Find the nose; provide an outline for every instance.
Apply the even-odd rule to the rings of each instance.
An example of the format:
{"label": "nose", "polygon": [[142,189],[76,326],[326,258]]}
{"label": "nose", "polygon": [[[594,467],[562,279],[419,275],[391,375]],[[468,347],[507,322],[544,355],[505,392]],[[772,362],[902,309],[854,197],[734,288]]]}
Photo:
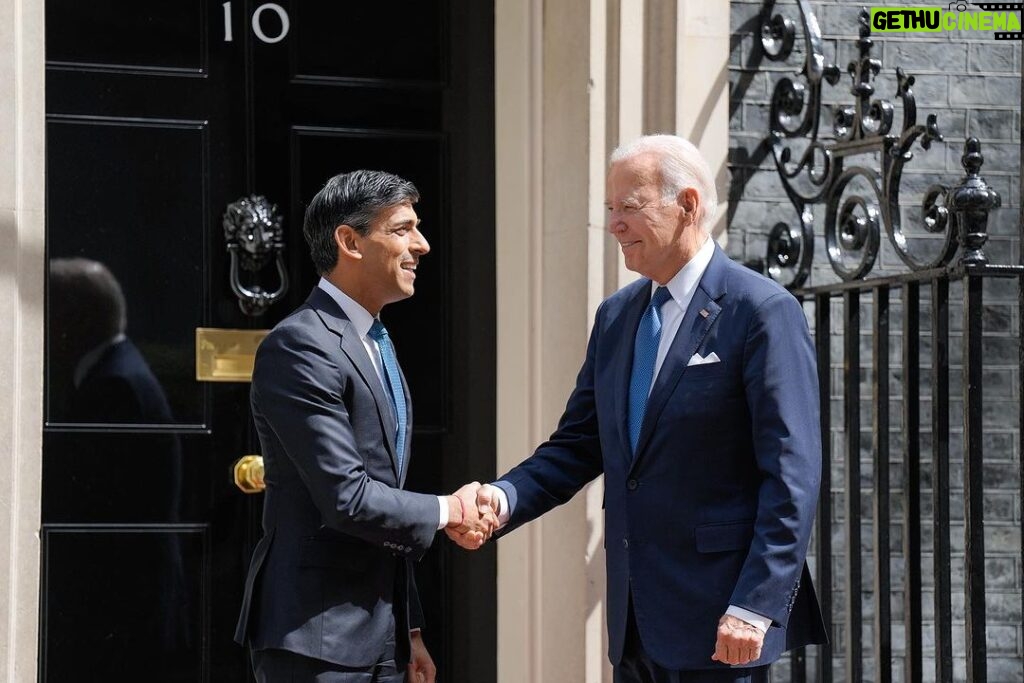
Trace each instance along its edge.
{"label": "nose", "polygon": [[418,228],[413,228],[413,238],[410,245],[410,251],[419,256],[427,254],[430,250],[430,246],[424,235],[420,232]]}
{"label": "nose", "polygon": [[627,227],[625,222],[617,211],[610,211],[608,214],[608,220],[607,229],[611,235],[615,235],[624,231]]}

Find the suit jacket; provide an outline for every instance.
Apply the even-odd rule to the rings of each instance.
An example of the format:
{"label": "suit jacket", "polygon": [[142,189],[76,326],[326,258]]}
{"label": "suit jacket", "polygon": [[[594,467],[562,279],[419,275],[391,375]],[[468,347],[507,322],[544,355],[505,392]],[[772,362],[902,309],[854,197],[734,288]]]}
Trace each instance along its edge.
{"label": "suit jacket", "polygon": [[[77,505],[86,505],[93,519],[123,520],[126,509],[141,520],[163,523],[179,522],[182,499],[182,455],[179,435],[165,431],[133,431],[99,430],[90,434],[72,433],[56,434],[50,439],[51,453],[59,458],[62,477],[74,483],[73,496]],[[90,424],[171,425],[175,422],[165,391],[141,352],[131,340],[126,338],[105,348],[70,397],[67,421]],[[137,628],[157,637],[162,653],[172,658],[195,647],[191,626],[199,616],[199,606],[190,600],[180,539],[174,534],[157,534],[152,539],[158,559],[153,579],[159,584],[158,609],[153,610],[143,624],[134,621],[135,604],[110,605],[106,619],[113,624],[135,623]],[[138,487],[140,472],[159,485]],[[97,461],[105,462],[101,477],[94,468]],[[111,656],[116,656],[111,642]]]}
{"label": "suit jacket", "polygon": [[[404,474],[398,471],[395,449],[397,423],[390,400],[357,333],[336,302],[324,291],[315,287],[307,302],[274,328],[257,350],[251,393],[252,412],[262,448],[266,486],[263,517],[264,536],[254,551],[235,639],[242,644],[247,638],[256,649],[280,648],[345,666],[367,667],[377,663],[387,639],[395,636],[398,662],[408,661],[408,628],[421,626],[422,619],[410,564],[424,554],[435,536],[440,509],[436,496],[403,491]],[[412,441],[411,407],[405,443]]]}
{"label": "suit jacket", "polygon": [[[167,430],[125,431],[114,429],[96,431],[88,434],[64,433],[51,440],[54,452],[65,456],[62,475],[76,483],[75,494],[80,505],[84,500],[95,519],[123,519],[125,509],[145,521],[176,522],[181,503],[182,456],[179,436]],[[165,391],[142,354],[132,341],[126,338],[105,348],[71,395],[65,417],[71,423],[98,424],[169,426],[175,423]],[[138,487],[139,472],[161,484],[155,487]],[[97,476],[94,466],[97,457],[108,465],[105,476]]]}
{"label": "suit jacket", "polygon": [[[635,456],[631,452],[627,426],[629,385],[635,332],[650,298],[651,281],[643,278],[614,294],[599,306],[584,363],[557,430],[535,453],[497,482],[509,496],[511,517],[505,533],[568,500],[585,484],[604,472],[609,656],[615,665],[621,660],[630,598],[643,645],[650,658],[670,670],[703,669],[725,666],[712,661],[719,619],[731,603],[772,619],[757,666],[775,661],[785,649],[826,640],[805,560],[819,490],[821,458],[816,360],[801,305],[777,284],[731,261],[717,246],[651,390]],[[713,351],[721,362],[686,367],[694,353],[707,357]]]}
{"label": "suit jacket", "polygon": [[108,423],[165,424],[174,422],[165,392],[143,356],[131,340],[126,338],[105,349],[96,362],[85,375],[80,386],[74,393],[70,410],[71,421]]}

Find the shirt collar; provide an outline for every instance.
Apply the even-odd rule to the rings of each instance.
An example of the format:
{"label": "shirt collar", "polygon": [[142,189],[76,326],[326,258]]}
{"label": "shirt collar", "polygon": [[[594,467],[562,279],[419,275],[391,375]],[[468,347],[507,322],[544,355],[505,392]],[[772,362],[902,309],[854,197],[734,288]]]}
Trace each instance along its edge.
{"label": "shirt collar", "polygon": [[126,335],[121,332],[110,339],[98,345],[82,356],[76,365],[73,375],[74,387],[79,388],[87,375],[98,363],[105,352],[112,347],[126,340]]}
{"label": "shirt collar", "polygon": [[328,280],[322,277],[317,285],[335,300],[354,327],[361,338],[366,338],[375,319],[368,311]]}
{"label": "shirt collar", "polygon": [[[715,246],[714,240],[709,234],[696,254],[688,261],[666,285],[673,299],[681,308],[685,308],[690,300],[697,285],[700,281],[714,254]],[[652,296],[659,285],[652,280],[651,287]]]}

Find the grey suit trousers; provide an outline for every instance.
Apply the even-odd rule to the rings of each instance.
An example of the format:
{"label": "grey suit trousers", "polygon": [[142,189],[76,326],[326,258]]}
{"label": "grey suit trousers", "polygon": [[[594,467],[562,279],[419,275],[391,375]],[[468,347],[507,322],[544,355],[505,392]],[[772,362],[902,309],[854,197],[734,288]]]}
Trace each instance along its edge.
{"label": "grey suit trousers", "polygon": [[405,671],[398,672],[392,652],[391,659],[383,660],[369,669],[348,668],[281,649],[266,649],[262,650],[251,650],[252,663],[257,683],[405,683]]}

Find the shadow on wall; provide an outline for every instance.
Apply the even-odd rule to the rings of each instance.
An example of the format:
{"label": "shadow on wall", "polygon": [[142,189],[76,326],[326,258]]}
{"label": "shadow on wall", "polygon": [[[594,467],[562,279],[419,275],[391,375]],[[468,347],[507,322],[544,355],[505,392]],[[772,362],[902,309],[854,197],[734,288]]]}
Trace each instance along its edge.
{"label": "shadow on wall", "polygon": [[[729,184],[726,226],[731,225],[747,184],[760,165],[770,154],[771,146],[766,129],[765,136],[752,151],[741,147],[730,147],[727,163],[730,168],[731,176]],[[760,41],[754,39],[746,62],[742,64],[736,80],[731,85],[729,100],[729,117],[731,122],[738,115],[745,98],[759,72],[764,56],[764,52]],[[762,19],[759,14],[748,19],[734,30],[730,38],[730,54],[740,49],[745,34],[759,35],[761,30]]]}

